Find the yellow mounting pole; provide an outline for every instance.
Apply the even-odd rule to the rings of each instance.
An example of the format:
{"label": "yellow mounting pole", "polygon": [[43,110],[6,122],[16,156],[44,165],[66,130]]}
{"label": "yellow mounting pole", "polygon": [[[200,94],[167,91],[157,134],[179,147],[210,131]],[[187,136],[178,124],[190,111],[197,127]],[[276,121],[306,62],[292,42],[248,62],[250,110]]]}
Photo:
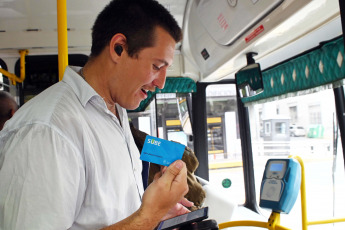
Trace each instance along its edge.
{"label": "yellow mounting pole", "polygon": [[20,83],[24,81],[25,77],[25,57],[28,53],[28,50],[21,50],[19,51],[20,55]]}
{"label": "yellow mounting pole", "polygon": [[19,50],[20,56],[20,77],[18,77],[14,74],[7,71],[1,68],[0,69],[0,73],[1,73],[7,77],[11,80],[13,85],[16,85],[17,81],[18,83],[22,83],[25,79],[25,57],[28,53],[28,50]]}
{"label": "yellow mounting pole", "polygon": [[12,81],[13,85],[16,85],[16,80],[14,80],[18,77],[14,74],[9,72],[4,69],[0,68],[0,73],[7,77]]}
{"label": "yellow mounting pole", "polygon": [[305,177],[305,169],[303,161],[299,156],[289,156],[292,157],[298,161],[301,167],[301,185],[300,189],[301,195],[301,205],[302,223],[302,230],[307,230],[308,228],[307,211],[306,196]]}
{"label": "yellow mounting pole", "polygon": [[66,0],[57,0],[57,18],[58,46],[58,61],[59,81],[61,81],[63,77],[63,76],[66,66],[68,66],[68,50],[67,29],[67,7]]}
{"label": "yellow mounting pole", "polygon": [[270,230],[291,230],[288,228],[284,227],[280,225],[280,213],[272,211],[272,212],[268,220],[268,224],[267,228]]}

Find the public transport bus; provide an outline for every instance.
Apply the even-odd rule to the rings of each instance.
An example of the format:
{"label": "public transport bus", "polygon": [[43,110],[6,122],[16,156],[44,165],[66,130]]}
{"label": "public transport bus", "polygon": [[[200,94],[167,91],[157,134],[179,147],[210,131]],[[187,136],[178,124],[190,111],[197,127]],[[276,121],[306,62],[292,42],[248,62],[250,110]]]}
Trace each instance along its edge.
{"label": "public transport bus", "polygon": [[[345,185],[344,162],[345,128],[345,105],[344,94],[345,62],[343,30],[345,21],[345,2],[340,0],[159,0],[174,16],[183,30],[183,39],[176,47],[173,65],[168,69],[165,87],[152,93],[135,111],[128,111],[130,119],[137,128],[151,135],[185,144],[193,150],[199,161],[199,166],[195,174],[207,193],[204,205],[209,207],[209,218],[216,220],[220,228],[237,229],[257,229],[259,223],[267,222],[272,210],[260,206],[260,188],[266,163],[270,159],[287,159],[298,155],[304,166],[302,184],[305,190],[298,193],[296,202],[289,213],[280,215],[280,229],[345,229]],[[97,15],[110,0],[47,1],[43,0],[12,0],[0,2],[0,89],[10,92],[21,106],[44,89],[59,81],[66,65],[84,66],[90,51],[92,25]],[[243,74],[249,67],[258,73],[254,76]],[[236,227],[221,224],[230,222],[239,223]],[[278,229],[271,225],[267,225],[269,229]]]}

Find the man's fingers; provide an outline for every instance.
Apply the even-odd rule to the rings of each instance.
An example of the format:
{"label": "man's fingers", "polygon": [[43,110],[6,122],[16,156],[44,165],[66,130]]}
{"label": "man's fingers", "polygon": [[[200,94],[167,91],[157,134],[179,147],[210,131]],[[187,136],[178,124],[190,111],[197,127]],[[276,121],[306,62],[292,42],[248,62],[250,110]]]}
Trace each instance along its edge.
{"label": "man's fingers", "polygon": [[179,203],[186,207],[191,207],[195,204],[194,203],[190,201],[185,198],[183,198]]}
{"label": "man's fingers", "polygon": [[182,169],[184,165],[185,164],[181,161],[180,160],[173,162],[173,163],[172,167],[168,167],[167,170],[170,173],[176,177],[180,172]]}
{"label": "man's fingers", "polygon": [[174,162],[166,169],[166,170],[162,177],[164,177],[166,182],[171,184],[180,173],[183,169],[186,170],[184,161],[178,160]]}
{"label": "man's fingers", "polygon": [[161,171],[163,175],[167,169],[167,166],[161,166]]}
{"label": "man's fingers", "polygon": [[161,177],[162,173],[161,172],[157,172],[154,176],[154,177],[153,181],[157,180]]}

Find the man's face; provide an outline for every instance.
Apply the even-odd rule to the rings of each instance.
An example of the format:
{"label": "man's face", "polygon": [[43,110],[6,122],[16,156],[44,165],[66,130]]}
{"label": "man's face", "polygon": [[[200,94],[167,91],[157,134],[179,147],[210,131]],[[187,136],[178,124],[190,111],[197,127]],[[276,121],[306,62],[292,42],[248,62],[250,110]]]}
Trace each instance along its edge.
{"label": "man's face", "polygon": [[121,77],[119,82],[117,82],[117,90],[115,97],[116,102],[126,109],[136,109],[142,100],[146,99],[147,95],[147,91],[154,91],[156,87],[162,89],[165,83],[167,67],[172,64],[174,55],[175,45],[175,40],[163,29],[157,26],[155,33],[155,43],[153,47],[145,48],[139,52],[138,56],[131,58],[126,54],[120,62],[121,65],[119,73]]}

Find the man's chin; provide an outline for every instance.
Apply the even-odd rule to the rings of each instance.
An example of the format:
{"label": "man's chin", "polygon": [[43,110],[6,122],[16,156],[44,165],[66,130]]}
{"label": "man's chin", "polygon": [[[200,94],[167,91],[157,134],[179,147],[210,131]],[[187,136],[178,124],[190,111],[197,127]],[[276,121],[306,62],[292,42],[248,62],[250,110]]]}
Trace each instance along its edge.
{"label": "man's chin", "polygon": [[133,110],[137,109],[140,105],[141,101],[135,104],[131,104],[126,106],[122,106],[126,109],[129,110]]}

